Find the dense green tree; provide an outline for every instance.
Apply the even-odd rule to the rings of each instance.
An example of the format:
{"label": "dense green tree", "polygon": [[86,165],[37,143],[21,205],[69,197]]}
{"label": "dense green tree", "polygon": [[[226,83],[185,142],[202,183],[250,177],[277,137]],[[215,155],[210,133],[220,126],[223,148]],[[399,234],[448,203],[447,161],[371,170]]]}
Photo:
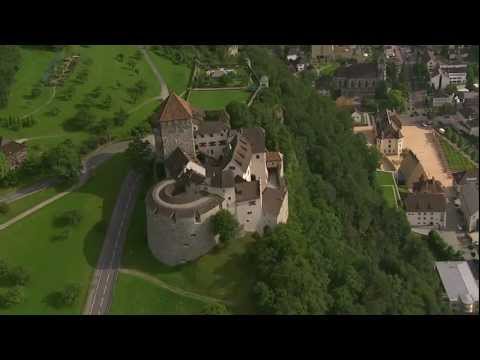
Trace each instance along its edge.
{"label": "dense green tree", "polygon": [[9,307],[20,304],[25,301],[25,294],[23,288],[20,286],[15,286],[11,288],[10,288],[0,295],[0,306],[8,308]]}
{"label": "dense green tree", "polygon": [[212,218],[212,222],[213,230],[214,234],[219,235],[219,239],[222,243],[231,241],[235,239],[238,234],[239,229],[239,225],[236,219],[229,211],[225,210],[221,210]]}
{"label": "dense green tree", "polygon": [[59,215],[55,218],[55,221],[58,225],[63,226],[75,226],[79,224],[83,218],[83,216],[79,210],[73,209],[75,210],[69,210]]}
{"label": "dense green tree", "polygon": [[78,300],[80,295],[81,289],[81,285],[72,283],[67,285],[60,291],[59,296],[60,294],[59,299],[60,305],[67,306],[71,306],[75,304]]}
{"label": "dense green tree", "polygon": [[0,202],[0,214],[4,214],[8,213],[10,209],[10,205],[8,203],[4,202]]}
{"label": "dense green tree", "polygon": [[21,266],[15,266],[8,271],[8,279],[12,284],[22,286],[26,285],[29,281],[30,280],[30,276],[26,269]]}
{"label": "dense green tree", "polygon": [[113,121],[114,121],[115,126],[123,126],[128,118],[129,115],[128,114],[123,108],[120,108],[114,115]]}
{"label": "dense green tree", "polygon": [[79,177],[82,167],[81,159],[78,151],[71,141],[69,139],[54,147],[44,154],[42,161],[44,168],[53,175],[59,177],[61,180],[70,182],[75,181]]}
{"label": "dense green tree", "polygon": [[136,136],[129,144],[126,153],[127,156],[130,160],[134,168],[140,171],[144,172],[148,171],[151,167],[152,162],[153,158],[153,152],[150,143],[146,140],[142,140],[141,136]]}

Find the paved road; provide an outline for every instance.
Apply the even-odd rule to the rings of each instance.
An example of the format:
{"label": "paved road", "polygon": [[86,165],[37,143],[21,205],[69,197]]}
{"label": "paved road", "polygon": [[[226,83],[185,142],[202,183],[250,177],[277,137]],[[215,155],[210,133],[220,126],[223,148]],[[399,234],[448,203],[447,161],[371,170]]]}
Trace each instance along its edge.
{"label": "paved road", "polygon": [[102,315],[107,314],[112,301],[113,288],[117,277],[121,261],[121,257],[131,215],[133,211],[140,183],[141,177],[133,171],[130,171],[123,183],[113,212],[103,245],[102,251],[98,260],[89,291],[88,298],[84,310],[84,314],[89,315]]}
{"label": "paved road", "polygon": [[155,64],[154,64],[149,55],[149,54],[142,45],[138,45],[139,50],[143,53],[144,56],[152,71],[156,77],[160,84],[161,88],[160,96],[162,100],[168,97],[169,93],[167,85],[161,75],[158,71]]}
{"label": "paved road", "polygon": [[54,186],[59,181],[56,179],[44,179],[30,186],[25,187],[17,190],[13,192],[8,193],[0,198],[0,202],[4,202],[9,203],[16,201],[22,198],[43,190],[50,187]]}
{"label": "paved road", "polygon": [[[106,145],[96,150],[87,156],[83,161],[84,168],[80,180],[81,184],[85,183],[92,174],[94,169],[117,153],[123,152],[127,149],[129,141],[121,141],[123,142],[111,143]],[[5,202],[10,203],[55,185],[58,183],[58,179],[51,178],[49,179],[45,179],[27,187],[21,188],[14,192],[8,193],[0,197],[0,202]]]}

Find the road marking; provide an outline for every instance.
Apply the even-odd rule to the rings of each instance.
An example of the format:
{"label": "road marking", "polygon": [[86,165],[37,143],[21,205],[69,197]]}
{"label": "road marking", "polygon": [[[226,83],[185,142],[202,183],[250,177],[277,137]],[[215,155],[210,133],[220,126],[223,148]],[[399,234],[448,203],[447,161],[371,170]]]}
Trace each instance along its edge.
{"label": "road marking", "polygon": [[[104,306],[103,305],[104,297],[101,298],[100,307]],[[99,312],[100,312],[100,311],[99,310]]]}
{"label": "road marking", "polygon": [[106,279],[107,283],[108,283],[110,275],[110,273],[108,273],[107,276],[107,281]]}

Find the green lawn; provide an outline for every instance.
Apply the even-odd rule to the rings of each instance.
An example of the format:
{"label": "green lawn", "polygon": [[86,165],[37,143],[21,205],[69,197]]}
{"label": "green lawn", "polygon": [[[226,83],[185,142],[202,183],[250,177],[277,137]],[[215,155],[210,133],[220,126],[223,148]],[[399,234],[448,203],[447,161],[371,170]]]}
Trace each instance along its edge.
{"label": "green lawn", "polygon": [[50,188],[46,189],[24,198],[18,200],[14,202],[9,204],[10,210],[5,214],[0,214],[0,224],[5,222],[27,210],[43,201],[48,199],[52,197],[67,188],[64,186],[60,186],[58,187]]}
{"label": "green lawn", "polygon": [[188,85],[188,82],[191,71],[191,67],[184,64],[178,65],[171,62],[171,61],[152,52],[149,52],[151,58],[165,82],[167,83],[167,86],[170,91],[175,91],[179,95],[183,93],[186,89]]}
{"label": "green lawn", "polygon": [[200,91],[192,91],[190,96],[189,101],[192,105],[199,107],[206,110],[214,110],[223,109],[232,101],[247,102],[251,94],[247,91],[241,90],[231,90],[209,91]]}
{"label": "green lawn", "polygon": [[128,274],[120,273],[115,287],[114,294],[115,300],[109,313],[114,315],[129,314],[140,314],[144,315],[153,314],[200,314],[204,305],[201,301],[184,297],[176,294],[152,284],[147,281]]}
{"label": "green lawn", "polygon": [[[234,303],[232,311],[239,313],[253,313],[254,306],[250,295],[253,279],[244,255],[247,246],[251,243],[252,239],[247,237],[238,240],[223,249],[215,250],[211,253],[191,263],[175,267],[171,267],[163,265],[155,259],[151,253],[147,243],[145,229],[146,224],[144,202],[146,187],[140,194],[131,221],[124,250],[122,261],[122,267],[138,270],[157,277],[168,284],[185,290],[212,297],[229,301]],[[115,313],[157,313],[168,305],[159,305],[159,299],[152,295],[154,285],[145,285],[143,279],[132,279],[128,281],[121,281],[117,284],[113,301],[113,308]],[[142,307],[137,309],[133,304],[137,295],[133,298],[129,288],[133,288],[132,282],[139,282],[144,285],[134,285],[146,292],[144,298],[149,300],[141,300]],[[180,313],[193,313],[199,309],[196,307],[189,307],[185,305]],[[158,293],[162,290],[154,290]]]}
{"label": "green lawn", "polygon": [[397,207],[397,203],[395,193],[395,181],[392,174],[393,173],[381,171],[376,171],[376,182],[380,185],[382,193],[387,203],[391,207]]}
{"label": "green lawn", "polygon": [[440,143],[444,154],[447,160],[449,169],[454,172],[459,171],[468,170],[472,170],[477,167],[459,151],[451,145],[444,139],[440,136]]}
{"label": "green lawn", "polygon": [[389,186],[383,186],[381,187],[383,195],[388,205],[388,206],[393,208],[397,207],[397,204],[395,196],[395,191],[393,187]]}
{"label": "green lawn", "polygon": [[[128,56],[133,55],[137,49],[133,46],[125,45],[96,45],[94,46],[71,46],[71,52],[80,54],[80,62],[76,67],[63,86],[56,89],[58,97],[66,89],[73,85],[75,91],[71,101],[62,101],[57,97],[48,105],[44,107],[34,116],[38,123],[30,128],[24,128],[18,131],[13,131],[2,128],[2,136],[15,139],[37,137],[34,143],[42,147],[50,147],[68,138],[72,139],[75,143],[79,143],[89,135],[83,131],[66,131],[62,125],[63,121],[73,116],[77,111],[75,105],[81,103],[85,95],[99,86],[103,89],[97,101],[101,102],[108,94],[112,97],[112,104],[109,110],[105,110],[94,107],[90,108],[97,118],[110,117],[121,107],[128,111],[137,107],[146,100],[160,94],[160,85],[143,57],[137,62],[138,75],[125,66]],[[32,101],[23,98],[30,93],[33,84],[42,78],[51,60],[55,57],[55,53],[42,50],[22,48],[22,62],[9,98],[9,103],[6,109],[0,110],[0,116],[19,116],[27,114],[46,102],[53,90],[49,87],[43,87],[41,96]],[[150,103],[149,105],[133,113],[125,124],[121,127],[114,127],[113,134],[119,136],[126,134],[130,128],[137,124],[148,116],[158,103]],[[145,93],[135,104],[131,104],[126,89],[141,79],[147,83],[147,89]],[[84,67],[88,69],[88,80],[82,84],[75,84],[75,77]],[[46,114],[54,107],[59,109],[60,113],[54,116]],[[121,63],[115,60],[116,55],[122,53],[126,59]],[[91,58],[91,65],[87,65],[82,62]]]}
{"label": "green lawn", "polygon": [[[128,164],[124,155],[117,155],[97,169],[95,177],[77,191],[62,198],[23,220],[0,232],[0,256],[10,264],[23,266],[31,274],[31,279],[25,290],[26,294],[26,302],[8,309],[0,309],[0,314],[81,314],[91,277],[104,239],[106,228],[122,182],[128,170]],[[82,289],[80,301],[72,308],[58,309],[52,307],[49,300],[52,293],[61,289],[70,282],[80,283]],[[83,216],[82,222],[72,229],[66,240],[61,241],[55,238],[65,229],[55,225],[53,221],[56,216],[73,209],[79,210]]]}
{"label": "green lawn", "polygon": [[388,172],[381,171],[377,171],[376,174],[377,183],[382,186],[385,185],[393,185],[395,184],[394,179],[392,173]]}

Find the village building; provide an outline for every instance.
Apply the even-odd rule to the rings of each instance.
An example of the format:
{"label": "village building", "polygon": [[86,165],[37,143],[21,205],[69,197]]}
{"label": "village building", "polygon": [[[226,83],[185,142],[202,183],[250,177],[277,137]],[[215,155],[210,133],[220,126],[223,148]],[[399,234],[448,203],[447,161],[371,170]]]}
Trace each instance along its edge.
{"label": "village building", "polygon": [[441,229],[445,228],[446,224],[446,198],[444,193],[438,193],[416,192],[414,193],[409,193],[405,199],[405,206],[407,218],[411,226],[417,227],[422,226],[435,227]]}
{"label": "village building", "polygon": [[284,177],[283,156],[280,152],[269,152],[265,145],[265,131],[261,128],[245,128],[234,130],[223,120],[207,120],[207,113],[192,107],[189,103],[172,93],[162,104],[153,124],[157,159],[164,164],[167,178],[153,186],[146,195],[147,218],[147,237],[150,248],[156,258],[167,265],[175,265],[193,260],[209,252],[218,242],[218,238],[213,234],[210,222],[212,217],[223,208],[228,211],[238,220],[242,231],[263,233],[267,229],[288,221],[288,191]]}
{"label": "village building", "polygon": [[371,96],[375,96],[375,90],[380,81],[386,81],[386,72],[384,63],[381,59],[378,64],[372,63],[360,63],[343,66],[337,69],[334,78],[335,89],[339,90],[342,96],[352,97],[359,96],[357,97]]}
{"label": "village building", "polygon": [[403,149],[403,135],[401,130],[402,126],[401,122],[397,114],[387,109],[387,110],[378,117],[375,123],[375,131],[377,148],[383,155],[398,155],[402,153]]}
{"label": "village building", "polygon": [[441,89],[445,89],[448,85],[452,84],[457,86],[461,86],[466,84],[467,72],[467,65],[463,64],[451,64],[447,65],[437,65],[432,71],[430,75],[430,82],[436,90]]}
{"label": "village building", "polygon": [[477,270],[477,278],[476,280],[470,265],[467,261],[443,261],[441,262],[436,262],[435,267],[438,273],[445,291],[446,297],[452,309],[456,311],[468,314],[474,313],[478,314],[479,290],[478,285],[478,267]]}
{"label": "village building", "polygon": [[0,137],[0,152],[5,156],[8,166],[9,170],[13,170],[18,168],[27,158],[27,147],[25,144],[17,142],[16,141],[7,139],[3,137]]}

